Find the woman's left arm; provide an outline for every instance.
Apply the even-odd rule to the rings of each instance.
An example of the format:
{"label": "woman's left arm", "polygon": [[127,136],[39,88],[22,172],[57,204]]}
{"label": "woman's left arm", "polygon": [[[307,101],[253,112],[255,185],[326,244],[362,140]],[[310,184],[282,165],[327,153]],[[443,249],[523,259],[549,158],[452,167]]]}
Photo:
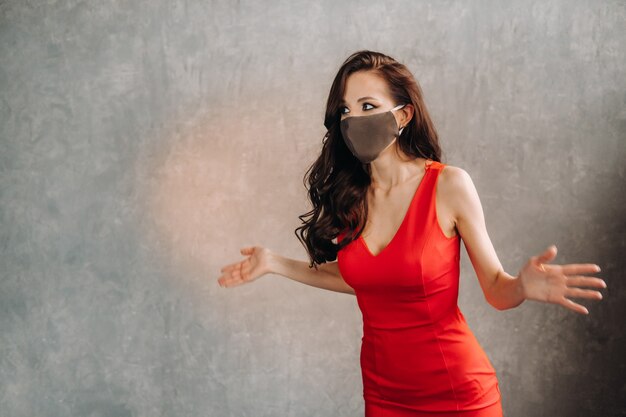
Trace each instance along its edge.
{"label": "woman's left arm", "polygon": [[526,299],[557,304],[579,313],[588,314],[588,310],[583,306],[574,302],[566,297],[574,297],[594,299],[603,299],[599,291],[581,289],[576,287],[587,287],[606,288],[606,283],[600,278],[581,275],[599,272],[600,268],[595,264],[570,264],[566,265],[546,264],[556,256],[557,248],[553,244],[539,255],[530,257],[517,276],[512,276],[504,271],[487,232],[482,206],[476,189],[468,173],[460,167],[447,166],[440,174],[439,185],[452,211],[458,232],[463,241],[486,299],[495,309],[504,310],[516,307]]}

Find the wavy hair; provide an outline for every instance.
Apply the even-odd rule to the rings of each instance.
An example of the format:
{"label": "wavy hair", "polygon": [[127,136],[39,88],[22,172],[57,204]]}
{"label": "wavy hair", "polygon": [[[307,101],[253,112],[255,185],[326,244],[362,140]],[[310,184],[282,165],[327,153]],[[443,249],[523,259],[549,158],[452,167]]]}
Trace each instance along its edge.
{"label": "wavy hair", "polygon": [[[360,50],[350,55],[342,64],[332,83],[327,101],[324,122],[327,131],[322,140],[321,154],[305,173],[304,183],[308,191],[308,197],[313,207],[310,211],[297,217],[304,223],[295,230],[295,234],[305,247],[310,259],[309,268],[337,259],[337,252],[360,236],[364,228],[368,214],[367,203],[367,191],[371,181],[370,163],[363,164],[350,151],[344,142],[340,128],[342,102],[347,80],[350,74],[359,71],[370,71],[386,80],[391,96],[397,104],[410,103],[415,107],[415,113],[397,140],[398,147],[406,154],[414,158],[421,157],[441,162],[441,151],[437,134],[424,102],[421,88],[407,67],[388,56],[379,52]],[[335,243],[336,237],[343,232],[348,232],[339,244]]]}

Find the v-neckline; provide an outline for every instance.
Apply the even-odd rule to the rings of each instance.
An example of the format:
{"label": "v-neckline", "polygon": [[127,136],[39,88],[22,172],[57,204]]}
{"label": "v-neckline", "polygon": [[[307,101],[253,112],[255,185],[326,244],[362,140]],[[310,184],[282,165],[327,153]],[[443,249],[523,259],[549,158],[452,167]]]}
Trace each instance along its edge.
{"label": "v-neckline", "polygon": [[399,227],[391,239],[383,249],[377,254],[373,254],[370,249],[362,234],[359,236],[359,240],[367,253],[373,258],[377,258],[391,246],[394,242],[402,230],[405,224],[408,220],[409,215],[413,209],[415,202],[425,180],[432,165],[435,161],[430,161],[430,163],[425,164],[425,171],[416,189],[410,202],[407,210],[404,215],[403,219]]}

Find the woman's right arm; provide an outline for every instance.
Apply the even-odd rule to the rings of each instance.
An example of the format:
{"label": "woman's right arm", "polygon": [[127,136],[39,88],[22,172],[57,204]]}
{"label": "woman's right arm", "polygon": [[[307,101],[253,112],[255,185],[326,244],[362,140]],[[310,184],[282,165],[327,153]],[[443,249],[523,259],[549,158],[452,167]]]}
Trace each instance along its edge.
{"label": "woman's right arm", "polygon": [[310,268],[308,262],[287,258],[275,253],[271,253],[270,258],[270,272],[284,276],[298,282],[311,286],[332,291],[355,295],[353,288],[348,285],[344,280],[341,275],[336,261],[328,262],[318,265],[318,269]]}
{"label": "woman's right arm", "polygon": [[336,261],[318,265],[318,269],[309,268],[307,262],[287,258],[273,252],[269,249],[261,246],[252,246],[239,249],[241,254],[247,257],[243,260],[227,265],[221,268],[222,275],[218,278],[218,284],[222,287],[232,287],[251,282],[268,273],[274,273],[311,286],[328,290],[355,295],[354,291],[342,278]]}

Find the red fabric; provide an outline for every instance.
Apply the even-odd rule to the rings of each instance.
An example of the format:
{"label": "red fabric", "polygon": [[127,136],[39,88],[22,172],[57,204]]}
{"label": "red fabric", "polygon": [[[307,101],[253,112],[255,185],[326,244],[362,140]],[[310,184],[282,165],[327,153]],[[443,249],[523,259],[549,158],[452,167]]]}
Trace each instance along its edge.
{"label": "red fabric", "polygon": [[[362,238],[352,242],[338,253],[338,266],[344,280],[355,290],[357,301],[363,317],[363,333],[360,356],[366,417],[450,416],[469,417],[502,417],[501,400],[496,373],[485,353],[474,336],[458,306],[460,238],[457,234],[452,239],[445,236],[438,223],[435,208],[435,189],[438,176],[445,165],[436,161],[430,161],[400,227],[391,241],[377,256],[373,255]],[[338,242],[345,236],[345,231],[338,236]]]}

